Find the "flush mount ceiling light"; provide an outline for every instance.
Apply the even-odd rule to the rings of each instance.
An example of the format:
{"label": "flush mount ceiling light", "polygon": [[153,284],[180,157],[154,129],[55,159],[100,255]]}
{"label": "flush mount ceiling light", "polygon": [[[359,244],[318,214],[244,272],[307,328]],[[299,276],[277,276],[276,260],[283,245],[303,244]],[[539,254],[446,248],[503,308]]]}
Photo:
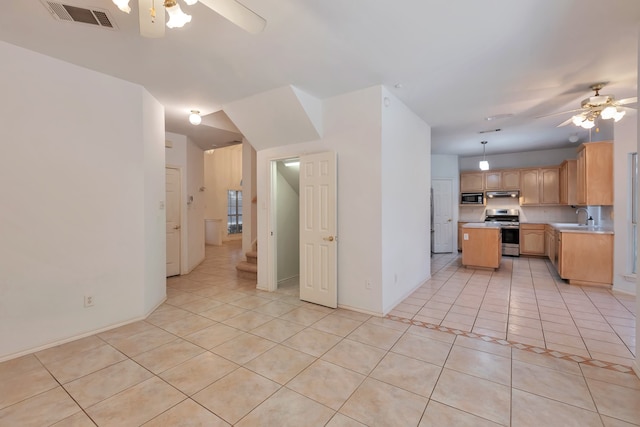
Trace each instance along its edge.
{"label": "flush mount ceiling light", "polygon": [[[191,21],[191,16],[183,12],[177,0],[138,0],[140,34],[145,37],[160,37],[164,36],[165,14],[161,11],[157,14],[156,5],[162,5],[166,10],[169,18],[165,25],[170,28],[179,28]],[[235,0],[182,0],[188,6],[195,5],[198,1],[206,7],[212,10],[236,25],[253,34],[262,32],[266,25],[266,20]],[[111,0],[123,12],[130,13],[131,9],[129,5],[130,0]]]}
{"label": "flush mount ceiling light", "polygon": [[194,125],[198,125],[201,123],[202,119],[198,110],[191,110],[189,117],[189,122]]}
{"label": "flush mount ceiling light", "polygon": [[488,141],[480,141],[483,146],[483,158],[484,159],[479,162],[479,166],[480,170],[484,171],[489,170],[489,164],[487,160],[486,159],[486,145]]}

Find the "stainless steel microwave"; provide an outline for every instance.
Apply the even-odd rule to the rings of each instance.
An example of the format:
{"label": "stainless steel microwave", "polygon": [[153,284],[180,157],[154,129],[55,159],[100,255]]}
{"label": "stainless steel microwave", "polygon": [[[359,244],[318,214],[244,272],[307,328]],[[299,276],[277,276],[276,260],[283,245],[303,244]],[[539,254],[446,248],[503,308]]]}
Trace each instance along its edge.
{"label": "stainless steel microwave", "polygon": [[461,199],[460,204],[469,205],[469,204],[478,205],[483,205],[484,203],[484,193],[480,192],[476,193],[461,193]]}

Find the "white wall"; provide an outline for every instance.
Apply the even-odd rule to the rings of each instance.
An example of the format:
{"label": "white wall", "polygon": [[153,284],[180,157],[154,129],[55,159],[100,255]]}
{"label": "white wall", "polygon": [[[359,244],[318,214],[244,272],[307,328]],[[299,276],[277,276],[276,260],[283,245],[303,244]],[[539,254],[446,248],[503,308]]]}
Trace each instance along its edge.
{"label": "white wall", "polygon": [[[241,183],[243,178],[242,171],[243,157],[242,155],[243,149],[241,144],[233,146],[217,149],[211,154],[206,153],[204,162],[205,188],[205,218],[210,219],[222,219],[223,228],[223,240],[229,240],[229,236],[227,233],[227,206],[228,190],[243,190]],[[252,199],[246,197],[243,192],[243,210],[250,205]],[[239,234],[231,238],[242,238]]]}
{"label": "white wall", "polygon": [[[640,289],[640,277],[636,279],[636,342],[640,342],[640,316],[637,315],[640,311]],[[638,27],[638,51],[637,62],[639,71],[638,76],[637,88],[640,88],[640,24]],[[637,351],[638,347],[636,343],[636,357],[634,368],[636,375],[640,376],[640,351]],[[640,153],[640,132],[637,132],[637,147],[636,151]],[[636,129],[640,128],[640,114],[636,114]],[[640,230],[638,230],[637,237],[640,242]],[[640,250],[639,252],[638,262],[640,266]],[[640,197],[640,190],[639,188],[637,196]],[[639,91],[638,95],[640,95]]]}
{"label": "white wall", "polygon": [[[4,206],[0,211],[0,308],[0,361],[119,324],[142,318],[165,298],[165,214],[159,205],[164,199],[164,109],[142,87],[1,42],[0,55],[3,59],[0,78],[4,83],[0,101],[2,153],[0,157],[0,196]],[[94,296],[95,307],[83,308],[84,295]]]}
{"label": "white wall", "polygon": [[[486,155],[486,160],[489,162],[491,169],[520,168],[528,167],[549,166],[560,165],[564,159],[576,159],[576,150],[580,144],[576,143],[575,148],[571,148],[544,150],[505,154]],[[479,171],[478,163],[484,156],[475,156],[471,157],[459,157],[459,171]],[[486,144],[488,150],[490,144]]]}
{"label": "white wall", "polygon": [[299,263],[299,242],[300,238],[299,227],[299,195],[295,190],[279,172],[277,175],[276,189],[277,231],[276,235],[277,265],[277,281],[279,282],[299,275],[300,264]]}
{"label": "white wall", "polygon": [[637,151],[637,145],[638,137],[636,120],[626,118],[615,124],[614,163],[614,205],[613,209],[615,214],[614,229],[615,236],[614,243],[614,267],[613,288],[620,291],[636,294],[636,278],[630,275],[632,258],[633,254],[630,250],[630,238],[631,230],[630,213],[631,188],[629,184],[631,173],[629,166],[629,154]]}
{"label": "white wall", "polygon": [[257,236],[257,201],[253,202],[256,195],[256,150],[245,140],[242,145],[242,183],[244,203],[243,210],[243,227],[242,242],[243,254],[254,249],[252,244]]}
{"label": "white wall", "polygon": [[382,142],[381,146],[382,194],[382,288],[383,293],[382,312],[387,313],[430,277],[430,203],[431,169],[430,157],[431,145],[431,130],[428,125],[388,91],[382,87],[382,99],[379,105],[382,109]]}
{"label": "white wall", "polygon": [[[204,240],[205,191],[199,191],[204,186],[204,153],[194,142],[184,135],[166,132],[165,137],[171,146],[165,148],[167,166],[178,168],[181,174],[181,274],[186,274],[193,270],[204,258]],[[190,202],[190,197],[194,198]]]}

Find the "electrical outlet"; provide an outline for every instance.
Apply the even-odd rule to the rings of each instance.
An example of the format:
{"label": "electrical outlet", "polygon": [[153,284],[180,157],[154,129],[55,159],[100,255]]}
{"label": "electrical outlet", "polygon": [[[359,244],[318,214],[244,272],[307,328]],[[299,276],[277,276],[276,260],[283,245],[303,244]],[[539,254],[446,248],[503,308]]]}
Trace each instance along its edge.
{"label": "electrical outlet", "polygon": [[371,290],[372,289],[371,282],[368,278],[365,282],[365,288],[369,290]]}
{"label": "electrical outlet", "polygon": [[469,236],[468,233],[464,233],[463,235],[463,239],[465,240],[469,240]]}
{"label": "electrical outlet", "polygon": [[85,308],[94,306],[94,297],[91,295],[85,295],[84,298],[84,306]]}

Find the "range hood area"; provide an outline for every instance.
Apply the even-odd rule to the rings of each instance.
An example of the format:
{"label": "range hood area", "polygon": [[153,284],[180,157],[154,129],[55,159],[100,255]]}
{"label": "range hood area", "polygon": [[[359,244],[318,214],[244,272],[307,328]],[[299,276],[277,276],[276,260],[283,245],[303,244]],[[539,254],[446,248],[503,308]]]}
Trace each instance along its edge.
{"label": "range hood area", "polygon": [[519,197],[519,191],[515,190],[513,191],[487,191],[486,193],[486,197],[489,198],[501,198],[508,197],[515,198]]}

